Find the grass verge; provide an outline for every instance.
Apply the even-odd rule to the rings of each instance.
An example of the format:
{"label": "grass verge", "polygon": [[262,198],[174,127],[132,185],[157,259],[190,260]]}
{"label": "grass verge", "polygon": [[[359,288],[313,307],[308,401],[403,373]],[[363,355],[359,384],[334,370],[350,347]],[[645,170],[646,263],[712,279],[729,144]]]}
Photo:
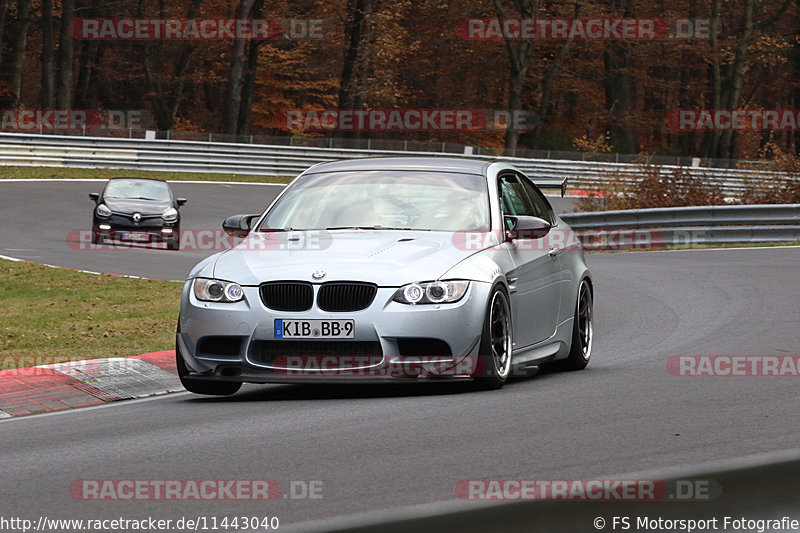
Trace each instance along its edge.
{"label": "grass verge", "polygon": [[0,360],[3,369],[14,367],[21,356],[34,356],[43,364],[50,362],[42,357],[69,357],[75,359],[97,357],[127,356],[173,348],[182,284],[174,282],[126,278],[117,276],[97,275],[29,263],[0,260]]}
{"label": "grass verge", "polygon": [[114,177],[144,177],[175,181],[211,181],[234,182],[272,183],[289,183],[294,179],[289,177],[206,173],[172,172],[134,170],[116,169],[92,169],[41,167],[0,167],[0,179],[108,179]]}

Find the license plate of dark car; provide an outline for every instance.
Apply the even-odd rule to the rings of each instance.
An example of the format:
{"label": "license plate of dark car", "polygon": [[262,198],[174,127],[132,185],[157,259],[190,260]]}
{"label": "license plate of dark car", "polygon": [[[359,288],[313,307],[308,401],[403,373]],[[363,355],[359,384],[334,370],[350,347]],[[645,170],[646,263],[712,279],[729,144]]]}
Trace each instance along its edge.
{"label": "license plate of dark car", "polygon": [[145,232],[125,232],[121,234],[121,240],[128,240],[136,242],[144,242],[149,240],[149,235]]}
{"label": "license plate of dark car", "polygon": [[274,334],[275,338],[307,339],[308,338],[332,338],[349,339],[354,338],[354,320],[334,320],[312,319],[306,320],[284,319],[274,319]]}

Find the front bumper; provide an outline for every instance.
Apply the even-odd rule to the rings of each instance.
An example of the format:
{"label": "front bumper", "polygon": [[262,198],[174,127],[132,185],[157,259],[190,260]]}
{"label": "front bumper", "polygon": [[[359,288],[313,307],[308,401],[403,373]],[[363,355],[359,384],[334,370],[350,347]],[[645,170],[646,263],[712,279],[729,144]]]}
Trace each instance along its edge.
{"label": "front bumper", "polygon": [[[282,312],[269,309],[261,302],[258,287],[244,287],[245,300],[232,304],[199,301],[194,297],[191,279],[184,287],[181,306],[180,331],[177,335],[177,350],[190,370],[192,379],[262,383],[304,383],[313,382],[354,383],[441,379],[460,380],[471,379],[479,365],[478,350],[490,287],[488,283],[471,282],[468,291],[458,303],[410,306],[392,301],[396,288],[381,287],[369,308],[355,312],[323,312],[316,307],[316,292],[319,286],[314,285],[315,303],[310,310],[302,312]],[[276,339],[274,329],[274,319],[353,319],[355,324],[354,338],[345,340],[297,340]],[[271,356],[264,357],[264,346],[268,346]],[[293,346],[286,343],[304,343]]]}
{"label": "front bumper", "polygon": [[113,240],[123,240],[122,238],[127,235],[142,233],[146,234],[149,239],[167,240],[176,238],[178,234],[180,224],[179,220],[170,222],[165,221],[160,217],[150,217],[144,218],[137,224],[132,222],[129,218],[115,214],[106,219],[95,217],[93,221],[93,231],[95,235],[104,237]]}

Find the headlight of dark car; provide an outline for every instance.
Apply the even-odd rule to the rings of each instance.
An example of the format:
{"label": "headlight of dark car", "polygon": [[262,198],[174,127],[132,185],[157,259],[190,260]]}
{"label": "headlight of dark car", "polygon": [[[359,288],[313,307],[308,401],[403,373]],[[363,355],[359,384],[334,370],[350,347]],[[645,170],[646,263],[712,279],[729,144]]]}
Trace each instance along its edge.
{"label": "headlight of dark car", "polygon": [[174,208],[169,208],[161,215],[162,219],[166,222],[173,222],[177,220],[178,216],[178,211]]}
{"label": "headlight of dark car", "polygon": [[203,301],[230,303],[241,301],[244,297],[243,289],[239,284],[220,280],[204,278],[196,278],[193,285],[194,294],[197,299]]}
{"label": "headlight of dark car", "polygon": [[393,300],[400,303],[413,305],[418,304],[430,304],[451,303],[459,301],[465,294],[469,285],[469,281],[459,280],[452,280],[450,281],[440,281],[417,283],[411,283],[399,288],[394,295]]}
{"label": "headlight of dark car", "polygon": [[96,209],[96,212],[97,216],[101,217],[106,218],[110,217],[112,214],[111,210],[104,204],[99,204]]}

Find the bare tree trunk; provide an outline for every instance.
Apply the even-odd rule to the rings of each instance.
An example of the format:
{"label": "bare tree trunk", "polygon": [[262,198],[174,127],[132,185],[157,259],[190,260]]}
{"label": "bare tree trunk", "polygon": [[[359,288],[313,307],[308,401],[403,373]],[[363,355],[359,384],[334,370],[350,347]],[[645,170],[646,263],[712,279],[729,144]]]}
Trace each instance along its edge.
{"label": "bare tree trunk", "polygon": [[30,0],[17,0],[17,6],[18,16],[17,33],[14,40],[14,52],[11,74],[11,88],[13,96],[13,107],[20,107],[21,87],[27,41],[27,32],[30,20]]}
{"label": "bare tree trunk", "polygon": [[[729,67],[725,94],[724,107],[728,109],[738,109],[740,101],[743,81],[748,59],[748,48],[752,41],[754,33],[754,24],[753,19],[756,0],[746,0],[744,7],[744,14],[743,29],[734,52],[734,58],[732,63]],[[727,130],[722,132],[717,149],[716,157],[723,158],[733,158],[733,131]]]}
{"label": "bare tree trunk", "polygon": [[[242,136],[248,135],[250,130],[253,99],[255,89],[256,75],[258,67],[259,50],[264,41],[260,40],[251,40],[248,47],[246,64],[243,77],[241,102],[237,125],[237,135]],[[255,0],[254,4],[249,15],[250,18],[256,19],[261,17],[264,1],[262,0]]]}
{"label": "bare tree trunk", "polygon": [[[244,72],[245,54],[246,40],[239,39],[234,41],[233,46],[229,78],[223,117],[223,132],[229,134],[236,134],[239,120],[239,116],[242,100],[242,91]],[[254,0],[239,0],[235,16],[238,19],[246,19],[254,4]]]}
{"label": "bare tree trunk", "polygon": [[[195,48],[191,41],[185,41],[180,49],[179,55],[172,71],[168,76],[169,82],[165,85],[162,81],[163,76],[156,72],[155,65],[161,64],[163,42],[158,42],[153,49],[148,42],[143,49],[143,65],[146,84],[152,100],[156,128],[161,131],[167,131],[173,129],[183,93],[185,84],[185,77],[188,71]],[[203,0],[192,0],[186,18],[195,18],[197,11]],[[164,0],[159,0],[160,16],[164,18]],[[138,16],[142,15],[143,4],[140,0],[138,10]]]}
{"label": "bare tree trunk", "polygon": [[254,93],[260,43],[253,41],[250,45],[248,52],[246,70],[243,78],[241,106],[240,107],[236,133],[240,136],[248,135],[251,123],[253,98]]}
{"label": "bare tree trunk", "polygon": [[[635,109],[635,104],[633,90],[633,81],[630,74],[633,68],[630,52],[630,44],[626,42],[609,41],[606,45],[604,55],[605,78],[604,82],[605,88],[606,109],[610,114],[609,132],[612,145],[617,152],[626,153],[636,153],[640,150],[636,131],[631,122],[631,117]],[[610,7],[617,12],[622,12],[624,17],[628,18],[632,16],[633,0],[611,0]]]}
{"label": "bare tree trunk", "polygon": [[362,46],[365,41],[368,30],[367,14],[371,11],[371,0],[348,0],[347,11],[347,20],[345,28],[345,49],[343,67],[340,77],[338,96],[338,109],[353,109],[361,107],[361,94],[356,88],[359,81],[358,64],[359,56],[363,53]]}
{"label": "bare tree trunk", "polygon": [[[522,94],[534,49],[534,40],[515,41],[508,39],[506,43],[509,61],[509,73],[508,106],[511,111],[522,109]],[[518,11],[518,16],[527,19],[532,18],[541,10],[542,0],[515,0],[515,4]],[[507,127],[504,154],[512,157],[516,152],[519,136],[519,132],[510,121]],[[502,0],[494,0],[495,10],[499,18],[507,18],[506,13]]]}
{"label": "bare tree trunk", "polygon": [[41,78],[40,103],[41,107],[45,109],[49,108],[53,105],[55,80],[54,79],[54,40],[52,16],[52,0],[42,0],[41,8],[42,14],[42,39],[41,62]]}
{"label": "bare tree trunk", "polygon": [[62,0],[62,14],[60,26],[60,30],[58,54],[58,73],[56,87],[56,107],[59,109],[67,109],[71,107],[73,97],[72,93],[73,73],[73,55],[74,45],[73,38],[70,33],[69,28],[74,18],[75,0]]}
{"label": "bare tree trunk", "polygon": [[636,131],[630,123],[635,106],[633,92],[633,84],[629,72],[632,67],[627,43],[609,43],[604,55],[606,108],[610,115],[609,132],[612,145],[617,152],[624,153],[635,153],[639,152],[639,146]]}
{"label": "bare tree trunk", "polygon": [[183,47],[179,58],[170,77],[170,82],[166,89],[166,99],[162,97],[164,90],[161,82],[154,71],[153,65],[154,61],[149,54],[145,54],[144,65],[146,83],[154,95],[153,102],[156,127],[159,131],[167,131],[173,129],[184,87],[184,79],[189,67],[194,46],[188,45]]}
{"label": "bare tree trunk", "polygon": [[89,87],[91,82],[91,69],[90,65],[92,60],[92,53],[94,46],[93,41],[84,41],[80,43],[78,58],[78,72],[76,84],[74,92],[74,105],[78,108],[86,108]]}
{"label": "bare tree trunk", "polygon": [[5,25],[7,10],[7,0],[0,0],[0,65],[2,65],[3,52],[4,42],[5,29]]}
{"label": "bare tree trunk", "polygon": [[[552,61],[548,71],[541,83],[541,97],[539,107],[538,120],[532,133],[530,144],[531,148],[536,148],[541,135],[544,123],[548,117],[551,102],[552,86],[556,78],[561,65],[571,49],[573,40],[567,40],[561,47]],[[574,19],[579,18],[582,5],[582,2],[577,2],[574,11]]]}
{"label": "bare tree trunk", "polygon": [[[711,109],[720,109],[722,98],[722,80],[720,60],[720,47],[717,34],[717,30],[720,24],[720,12],[722,0],[713,0],[711,11],[710,33],[711,63],[709,67],[711,80]],[[720,136],[720,132],[716,131],[709,131],[704,134],[701,149],[701,155],[704,157],[715,157],[719,144]]]}
{"label": "bare tree trunk", "polygon": [[97,77],[98,69],[104,55],[105,47],[99,46],[95,43],[90,41],[81,42],[78,75],[74,94],[74,106],[77,108],[90,108],[95,106],[97,101],[97,95],[103,95],[103,88],[97,85]]}
{"label": "bare tree trunk", "polygon": [[[522,108],[521,97],[525,81],[525,72],[521,72],[517,69],[512,68],[509,82],[508,103],[508,107],[513,117],[514,110],[519,110]],[[518,144],[519,132],[509,119],[506,132],[504,155],[511,156],[516,156],[516,152]]]}
{"label": "bare tree trunk", "polygon": [[256,74],[258,66],[258,59],[261,42],[251,41],[247,57],[247,61],[245,73],[243,78],[242,93],[242,99],[237,127],[237,135],[244,136],[249,134],[251,123],[253,99],[255,88]]}
{"label": "bare tree trunk", "polygon": [[[104,47],[100,46],[97,42],[89,40],[79,41],[79,47],[77,65],[78,72],[73,93],[73,105],[77,108],[86,108],[91,107],[89,104],[89,94],[91,89],[94,89],[95,94],[98,94],[96,88],[92,88],[92,74],[95,69],[95,62],[99,60],[102,55]],[[89,19],[97,16],[97,9],[99,0],[91,0],[90,4],[84,9],[82,14]]]}
{"label": "bare tree trunk", "polygon": [[[800,79],[800,28],[795,32],[795,44],[793,48],[793,52],[790,56],[794,75],[794,79]],[[791,130],[787,132],[787,141],[786,150],[791,153],[800,154],[800,136],[796,130]],[[791,90],[789,98],[789,109],[798,109],[800,106],[800,88],[796,84]]]}

